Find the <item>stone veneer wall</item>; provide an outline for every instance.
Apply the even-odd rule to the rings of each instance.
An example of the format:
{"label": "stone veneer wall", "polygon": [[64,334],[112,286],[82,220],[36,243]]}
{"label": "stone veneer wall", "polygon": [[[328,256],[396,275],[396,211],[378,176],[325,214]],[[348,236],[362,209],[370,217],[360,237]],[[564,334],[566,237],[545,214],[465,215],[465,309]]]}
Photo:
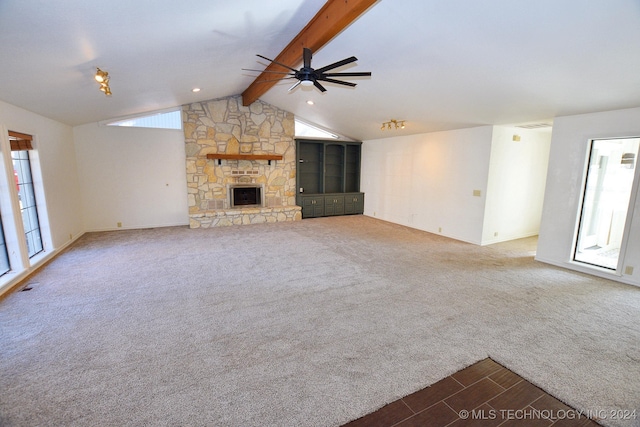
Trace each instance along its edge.
{"label": "stone veneer wall", "polygon": [[[185,137],[188,202],[191,228],[252,224],[266,222],[301,220],[301,208],[295,205],[296,166],[295,162],[294,115],[258,100],[245,108],[240,96],[226,98],[183,105],[183,125]],[[229,184],[244,183],[264,184],[265,207],[241,208],[231,208],[227,189]],[[268,162],[264,160],[221,160],[221,165],[215,160],[209,160],[205,157],[210,153],[241,154],[282,154],[284,160]]]}

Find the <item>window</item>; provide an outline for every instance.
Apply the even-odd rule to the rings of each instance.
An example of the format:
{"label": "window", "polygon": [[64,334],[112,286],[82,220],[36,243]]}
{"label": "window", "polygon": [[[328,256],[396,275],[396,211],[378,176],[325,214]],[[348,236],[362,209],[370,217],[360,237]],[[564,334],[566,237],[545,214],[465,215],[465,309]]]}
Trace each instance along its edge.
{"label": "window", "polygon": [[18,189],[19,202],[28,250],[29,259],[43,250],[43,247],[41,235],[32,177],[28,150],[11,151],[14,170],[14,175]]}
{"label": "window", "polygon": [[[296,119],[295,122],[295,137],[306,138],[337,139],[341,137],[334,133],[327,130],[323,129],[318,126],[307,123]],[[349,140],[349,138],[343,138],[341,139]]]}
{"label": "window", "polygon": [[0,216],[0,277],[6,273],[10,270],[10,264],[5,240],[3,227],[2,222]]}
{"label": "window", "polygon": [[182,124],[181,109],[177,110],[166,110],[140,116],[135,116],[104,123],[109,126],[138,127],[149,128],[172,129],[182,129]]}

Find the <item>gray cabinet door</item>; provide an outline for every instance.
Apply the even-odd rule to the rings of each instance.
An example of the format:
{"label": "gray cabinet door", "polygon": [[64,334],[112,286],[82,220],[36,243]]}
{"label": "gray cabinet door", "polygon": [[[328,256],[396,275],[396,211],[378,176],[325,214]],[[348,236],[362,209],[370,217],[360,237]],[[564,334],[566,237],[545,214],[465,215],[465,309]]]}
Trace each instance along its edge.
{"label": "gray cabinet door", "polygon": [[324,196],[303,196],[301,198],[302,214],[303,218],[319,217],[325,215],[325,200]]}
{"label": "gray cabinet door", "polygon": [[344,195],[345,202],[344,203],[344,214],[362,214],[364,211],[364,193],[350,193]]}
{"label": "gray cabinet door", "polygon": [[364,210],[364,193],[358,193],[354,198],[355,214],[363,214]]}
{"label": "gray cabinet door", "polygon": [[345,199],[344,195],[339,195],[333,194],[335,195],[325,195],[325,205],[324,212],[326,216],[335,215],[344,215]]}

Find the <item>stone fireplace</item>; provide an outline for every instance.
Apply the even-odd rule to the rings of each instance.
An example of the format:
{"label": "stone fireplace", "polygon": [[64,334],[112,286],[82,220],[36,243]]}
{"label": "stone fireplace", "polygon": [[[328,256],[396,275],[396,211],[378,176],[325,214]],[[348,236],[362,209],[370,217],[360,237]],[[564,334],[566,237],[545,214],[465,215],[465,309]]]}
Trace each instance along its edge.
{"label": "stone fireplace", "polygon": [[266,222],[293,221],[301,219],[301,208],[295,204],[295,148],[293,115],[259,100],[245,107],[240,96],[226,98],[183,105],[183,125],[185,137],[187,184],[190,224],[191,228],[254,224]]}

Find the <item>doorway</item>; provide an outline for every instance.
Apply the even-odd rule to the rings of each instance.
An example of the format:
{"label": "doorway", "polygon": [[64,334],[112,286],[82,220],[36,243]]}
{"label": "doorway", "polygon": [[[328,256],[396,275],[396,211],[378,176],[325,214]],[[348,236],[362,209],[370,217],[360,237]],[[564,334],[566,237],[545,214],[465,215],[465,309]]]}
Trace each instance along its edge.
{"label": "doorway", "polygon": [[618,269],[618,263],[625,238],[625,227],[637,172],[636,165],[640,143],[640,138],[592,139],[585,185],[583,191],[583,200],[573,260],[615,271]]}

